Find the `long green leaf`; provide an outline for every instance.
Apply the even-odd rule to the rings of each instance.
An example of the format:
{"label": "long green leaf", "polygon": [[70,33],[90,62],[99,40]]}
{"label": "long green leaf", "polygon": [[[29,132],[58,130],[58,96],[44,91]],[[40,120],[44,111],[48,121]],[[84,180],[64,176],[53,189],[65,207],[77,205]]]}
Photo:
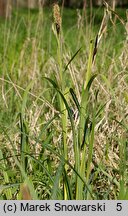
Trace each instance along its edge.
{"label": "long green leaf", "polygon": [[80,51],[82,47],[80,48],[79,48],[73,56],[72,56],[67,65],[66,64],[63,74],[68,68],[68,67],[73,60],[79,52]]}
{"label": "long green leaf", "polygon": [[77,108],[80,113],[80,105],[76,95],[73,89],[71,88],[70,87],[70,92],[74,101]]}

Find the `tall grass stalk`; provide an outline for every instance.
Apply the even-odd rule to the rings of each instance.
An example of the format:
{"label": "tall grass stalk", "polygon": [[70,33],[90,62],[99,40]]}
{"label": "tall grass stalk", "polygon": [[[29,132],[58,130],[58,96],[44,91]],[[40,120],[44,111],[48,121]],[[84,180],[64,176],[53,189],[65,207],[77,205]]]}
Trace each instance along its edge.
{"label": "tall grass stalk", "polygon": [[[78,165],[77,164],[78,171],[82,177],[83,178],[85,178],[85,172],[82,171],[85,170],[85,162],[87,159],[88,156],[88,160],[87,171],[86,181],[88,184],[89,176],[89,172],[91,163],[93,147],[94,139],[94,123],[93,126],[92,131],[93,131],[91,136],[87,137],[86,134],[84,137],[84,135],[86,132],[88,125],[88,118],[89,118],[87,109],[89,96],[89,90],[90,88],[89,83],[92,77],[91,72],[92,68],[93,50],[93,43],[91,39],[90,44],[89,55],[88,62],[87,71],[85,74],[85,78],[81,95],[80,114],[80,118],[78,134],[79,151],[79,155],[81,151],[81,155],[79,156]],[[83,182],[79,179],[81,178],[77,177],[76,194],[76,199],[83,199]],[[86,149],[87,151],[87,142],[89,146],[89,155],[87,156]],[[93,119],[94,121],[95,117],[95,115]],[[80,159],[81,156],[81,161]]]}
{"label": "tall grass stalk", "polygon": [[[57,43],[57,56],[59,68],[59,87],[61,90],[62,94],[63,94],[67,93],[65,92],[64,73],[63,75],[62,58],[63,53],[62,46],[62,38],[61,30],[62,32],[61,24],[61,20],[60,9],[58,4],[54,4],[53,10],[54,16],[55,32]],[[58,95],[60,104],[61,119],[62,125],[62,139],[63,145],[62,150],[63,148],[62,152],[64,156],[65,160],[68,160],[68,156],[67,141],[67,111],[64,103],[60,95]],[[65,183],[65,180],[64,183],[64,198],[65,200],[68,199],[67,191]],[[67,170],[67,165],[66,166],[65,164],[64,169]]]}

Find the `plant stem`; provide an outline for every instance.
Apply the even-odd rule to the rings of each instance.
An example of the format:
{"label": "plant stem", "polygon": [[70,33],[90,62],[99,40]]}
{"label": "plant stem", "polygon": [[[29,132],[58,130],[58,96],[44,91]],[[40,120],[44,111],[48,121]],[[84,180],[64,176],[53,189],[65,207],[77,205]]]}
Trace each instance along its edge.
{"label": "plant stem", "polygon": [[[67,112],[64,102],[59,94],[60,108],[60,110],[62,114],[61,115],[62,131],[63,146],[63,150],[62,152],[66,161],[68,160],[68,156],[67,139]],[[63,95],[66,93],[65,90],[65,85],[63,77],[62,60],[62,46],[61,39],[61,35],[60,33],[57,37],[57,41],[58,45],[57,53],[59,68],[59,88],[60,88]],[[64,199],[67,200],[68,198],[65,182],[64,183]],[[66,163],[64,167],[65,171],[67,171],[67,167]]]}

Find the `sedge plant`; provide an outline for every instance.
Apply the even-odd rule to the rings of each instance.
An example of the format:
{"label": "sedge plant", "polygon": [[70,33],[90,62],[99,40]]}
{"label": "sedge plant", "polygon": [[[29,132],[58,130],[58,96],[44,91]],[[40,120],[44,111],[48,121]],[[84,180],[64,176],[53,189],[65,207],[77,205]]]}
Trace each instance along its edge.
{"label": "sedge plant", "polygon": [[[55,82],[47,77],[47,79],[55,88],[58,92],[58,96],[59,100],[61,116],[62,130],[63,149],[62,153],[64,160],[64,168],[63,172],[65,177],[63,179],[64,195],[64,199],[69,199],[70,190],[69,189],[70,184],[68,179],[67,170],[67,165],[71,166],[69,163],[67,141],[67,131],[68,115],[71,125],[73,139],[74,157],[75,164],[72,168],[75,173],[75,199],[83,199],[83,188],[85,187],[89,193],[91,197],[93,197],[90,190],[88,186],[89,178],[91,170],[91,166],[93,150],[94,138],[95,119],[96,111],[96,105],[94,106],[93,113],[93,117],[91,125],[91,129],[88,128],[89,116],[87,115],[89,95],[89,91],[93,81],[97,75],[91,73],[92,66],[93,62],[93,51],[94,47],[93,42],[91,39],[90,44],[89,57],[87,71],[85,75],[85,81],[84,79],[81,95],[81,100],[80,105],[74,91],[71,87],[70,92],[73,99],[77,106],[79,114],[79,124],[77,129],[75,128],[75,124],[68,101],[67,95],[65,96],[66,87],[64,81],[64,74],[68,67],[71,63],[80,50],[80,49],[75,53],[66,66],[63,71],[62,51],[61,24],[61,20],[59,8],[58,4],[55,4],[53,8],[54,16],[54,26],[53,30],[56,37],[57,45],[57,57],[59,70],[58,75]],[[87,151],[86,153],[87,144],[89,145],[89,149],[87,167],[87,171],[85,174],[85,169],[87,158]],[[86,131],[88,130],[88,134],[86,138]]]}
{"label": "sedge plant", "polygon": [[[62,58],[63,53],[62,48],[62,36],[61,31],[62,33],[61,22],[62,22],[59,5],[56,2],[53,7],[54,25],[54,32],[56,37],[57,45],[57,58],[59,70],[58,73],[59,78],[57,83],[60,90],[61,90],[62,94],[65,94],[66,89],[65,88],[64,77],[62,63],[63,65]],[[67,160],[68,160],[67,140],[67,111],[64,103],[60,95],[58,95],[59,99],[60,109],[61,114],[62,130],[62,141],[63,145],[62,149],[63,155],[66,161]],[[65,183],[64,184],[64,199],[67,199],[67,191]],[[65,170],[67,169],[66,164],[64,168]]]}

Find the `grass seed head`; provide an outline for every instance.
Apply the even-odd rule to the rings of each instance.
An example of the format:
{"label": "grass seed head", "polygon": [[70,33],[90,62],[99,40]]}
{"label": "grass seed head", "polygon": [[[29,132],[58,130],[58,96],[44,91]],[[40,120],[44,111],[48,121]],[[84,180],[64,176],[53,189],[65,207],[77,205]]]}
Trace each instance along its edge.
{"label": "grass seed head", "polygon": [[61,25],[61,20],[60,9],[58,3],[55,3],[53,6],[53,13],[54,21],[56,28],[57,33],[59,36]]}

